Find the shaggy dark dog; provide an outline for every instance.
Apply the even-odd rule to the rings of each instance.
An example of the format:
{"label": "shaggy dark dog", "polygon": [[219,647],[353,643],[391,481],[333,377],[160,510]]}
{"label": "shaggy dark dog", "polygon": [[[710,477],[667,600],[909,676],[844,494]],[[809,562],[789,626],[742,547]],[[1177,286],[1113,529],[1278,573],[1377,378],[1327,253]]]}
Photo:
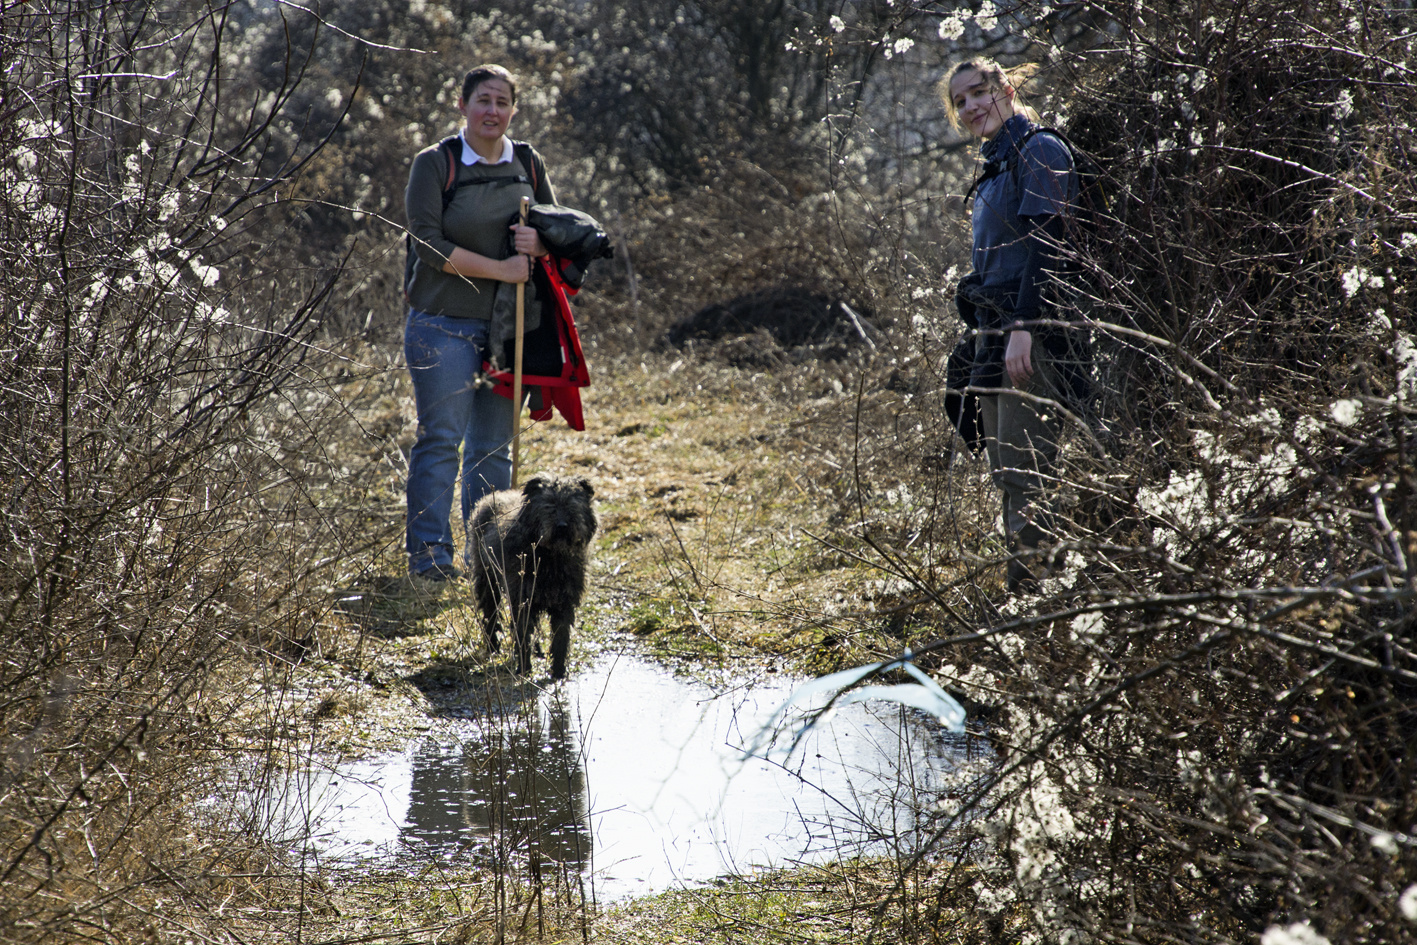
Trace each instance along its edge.
{"label": "shaggy dark dog", "polygon": [[553,679],[564,679],[571,625],[585,588],[588,546],[598,526],[592,505],[593,489],[588,479],[540,473],[527,480],[520,491],[510,490],[490,494],[479,501],[470,518],[466,559],[483,617],[488,647],[494,652],[498,651],[503,599],[510,600],[519,673],[529,674],[531,665],[530,637],[542,613],[549,617],[552,632],[551,653]]}

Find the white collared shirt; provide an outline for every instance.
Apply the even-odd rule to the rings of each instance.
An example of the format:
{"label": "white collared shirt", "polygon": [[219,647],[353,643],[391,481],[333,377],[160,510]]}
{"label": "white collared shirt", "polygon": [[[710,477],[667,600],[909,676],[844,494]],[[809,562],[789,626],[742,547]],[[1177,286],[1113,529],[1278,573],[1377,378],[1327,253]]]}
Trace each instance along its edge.
{"label": "white collared shirt", "polygon": [[500,158],[494,162],[489,162],[473,149],[463,134],[459,135],[462,146],[461,163],[466,166],[471,166],[477,163],[499,164],[511,162],[514,157],[514,147],[510,138],[503,135],[503,148]]}

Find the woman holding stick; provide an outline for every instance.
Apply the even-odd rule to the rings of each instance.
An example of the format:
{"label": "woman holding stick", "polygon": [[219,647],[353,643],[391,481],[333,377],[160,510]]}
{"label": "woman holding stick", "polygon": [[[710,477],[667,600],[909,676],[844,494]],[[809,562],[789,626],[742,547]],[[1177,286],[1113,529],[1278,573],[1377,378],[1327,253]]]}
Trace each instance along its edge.
{"label": "woman holding stick", "polygon": [[977,331],[970,385],[978,395],[979,416],[993,479],[1001,494],[1003,523],[1011,552],[1006,579],[1011,592],[1036,590],[1038,578],[1052,562],[1047,550],[1055,535],[1041,498],[1058,456],[1059,404],[1073,400],[1086,351],[1073,331],[1040,325],[1039,320],[1058,319],[1048,288],[1060,265],[1067,218],[1077,198],[1078,182],[1070,147],[1058,136],[1038,129],[1036,113],[1019,99],[1016,79],[991,59],[977,58],[957,64],[941,87],[950,120],[980,139],[985,168],[974,188],[972,273],[961,282],[956,299],[962,319]]}
{"label": "woman holding stick", "polygon": [[417,438],[408,463],[406,548],[411,576],[439,583],[458,577],[450,518],[455,484],[461,479],[461,505],[464,522],[481,495],[511,486],[509,445],[513,437],[514,405],[478,380],[491,345],[490,327],[499,284],[524,285],[530,278],[533,258],[547,254],[535,229],[513,222],[524,198],[549,205],[557,201],[539,154],[528,145],[513,142],[506,133],[516,112],[517,82],[502,66],[482,65],[465,74],[457,107],[465,122],[461,135],[421,151],[414,159],[404,200],[413,250],[406,284],[409,309],[405,330],[405,356],[413,382],[418,424]]}

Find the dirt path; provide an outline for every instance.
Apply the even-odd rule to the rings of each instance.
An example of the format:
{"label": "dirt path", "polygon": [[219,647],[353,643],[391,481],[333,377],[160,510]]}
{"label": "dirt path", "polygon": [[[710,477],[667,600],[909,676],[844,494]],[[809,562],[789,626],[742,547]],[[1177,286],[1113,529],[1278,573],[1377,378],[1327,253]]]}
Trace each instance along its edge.
{"label": "dirt path", "polygon": [[[560,418],[526,428],[521,456],[523,476],[542,470],[585,474],[594,485],[601,528],[594,545],[591,584],[572,636],[571,671],[594,645],[627,633],[662,659],[703,669],[748,660],[823,671],[866,659],[865,636],[847,641],[834,621],[859,612],[868,574],[857,559],[829,551],[816,536],[828,535],[836,502],[818,492],[823,470],[801,431],[839,408],[841,395],[827,389],[819,401],[798,402],[789,412],[773,401],[771,379],[672,363],[600,376],[584,394],[587,430],[572,432]],[[370,489],[392,511],[371,517],[385,528],[375,577],[363,576],[336,590],[334,611],[298,659],[268,661],[264,675],[240,681],[232,711],[245,713],[254,739],[279,719],[292,765],[314,755],[349,758],[404,748],[425,738],[456,734],[469,706],[512,678],[504,662],[486,654],[469,586],[459,582],[437,595],[419,594],[403,578],[397,468]],[[743,941],[810,921],[816,938],[849,940],[873,919],[857,890],[889,882],[861,866],[848,884],[833,870],[755,878],[713,889],[656,896],[609,910],[580,901],[571,887],[533,896],[516,870],[500,880],[474,865],[413,874],[397,871],[330,879],[331,934],[401,935],[434,929],[457,940],[480,938],[514,911],[552,937],[587,935],[606,942],[715,941],[716,915],[755,913],[758,930]],[[412,436],[411,406],[404,372],[391,369],[362,382],[350,405],[361,429],[408,446]],[[544,684],[548,667],[543,659],[535,667],[536,680]]]}
{"label": "dirt path", "polygon": [[[772,399],[769,380],[674,362],[598,375],[584,394],[586,431],[572,431],[560,417],[525,427],[521,457],[522,477],[543,470],[586,475],[594,485],[601,528],[593,547],[591,582],[573,634],[571,658],[575,667],[576,641],[629,632],[664,657],[717,664],[732,658],[768,659],[829,669],[852,656],[826,626],[825,615],[850,609],[864,580],[859,562],[827,551],[819,540],[835,505],[814,495],[811,462],[796,431],[811,407],[787,415]],[[433,597],[415,592],[402,577],[401,471],[374,455],[369,468],[383,470],[367,501],[390,509],[373,519],[384,531],[373,576],[357,576],[335,590],[334,612],[294,661],[271,661],[263,673],[236,683],[233,712],[244,713],[254,740],[276,719],[295,742],[322,751],[357,756],[399,745],[446,726],[444,708],[467,697],[486,674],[505,669],[481,645],[480,621],[466,582]],[[347,392],[358,427],[377,451],[396,441],[405,451],[413,438],[411,398],[403,371],[386,369]]]}

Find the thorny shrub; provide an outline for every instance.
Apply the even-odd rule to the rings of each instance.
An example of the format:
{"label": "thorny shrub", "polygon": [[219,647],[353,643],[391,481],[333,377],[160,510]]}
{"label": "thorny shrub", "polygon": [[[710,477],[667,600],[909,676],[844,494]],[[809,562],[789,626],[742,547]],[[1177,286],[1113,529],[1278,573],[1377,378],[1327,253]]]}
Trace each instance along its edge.
{"label": "thorny shrub", "polygon": [[227,896],[252,894],[275,867],[253,844],[213,841],[221,830],[195,823],[231,739],[259,748],[263,731],[240,732],[211,699],[213,682],[233,657],[251,658],[279,692],[283,663],[312,638],[333,566],[355,552],[334,533],[320,485],[339,473],[339,459],[311,451],[329,403],[310,382],[319,320],[338,261],[321,272],[296,268],[284,193],[321,143],[317,134],[278,156],[273,129],[303,121],[288,110],[301,78],[290,55],[263,65],[283,79],[272,95],[254,93],[243,70],[223,59],[223,42],[239,32],[231,8],[154,3],[9,5],[0,16],[6,73],[0,88],[0,285],[5,382],[0,388],[0,472],[7,508],[0,545],[0,939],[10,941],[130,940],[165,935]]}
{"label": "thorny shrub", "polygon": [[[1023,4],[1011,32],[1036,40],[1030,50],[981,33],[968,48],[1048,62],[1045,118],[1098,158],[1112,203],[1093,240],[1077,244],[1073,313],[1092,322],[1100,392],[1081,428],[1074,425],[1053,494],[1063,561],[1037,594],[999,605],[1002,552],[950,498],[983,470],[956,449],[951,459],[933,395],[945,381],[920,367],[898,400],[897,437],[866,423],[858,433],[863,478],[880,483],[898,475],[915,499],[887,525],[862,514],[857,530],[916,607],[916,655],[969,701],[999,753],[996,768],[962,788],[963,801],[940,814],[937,852],[974,867],[949,871],[950,893],[977,907],[985,940],[1017,935],[1025,941],[1404,942],[1417,938],[1417,799],[1414,626],[1417,556],[1417,337],[1412,300],[1417,244],[1412,11],[1408,6],[1337,0],[1303,6],[1258,1],[1221,8],[1189,0],[1141,6],[1104,1],[1062,9]],[[940,364],[954,336],[925,317],[915,366]],[[1082,16],[1089,27],[1059,47],[1048,36]],[[944,625],[948,636],[923,643],[928,628]]]}

